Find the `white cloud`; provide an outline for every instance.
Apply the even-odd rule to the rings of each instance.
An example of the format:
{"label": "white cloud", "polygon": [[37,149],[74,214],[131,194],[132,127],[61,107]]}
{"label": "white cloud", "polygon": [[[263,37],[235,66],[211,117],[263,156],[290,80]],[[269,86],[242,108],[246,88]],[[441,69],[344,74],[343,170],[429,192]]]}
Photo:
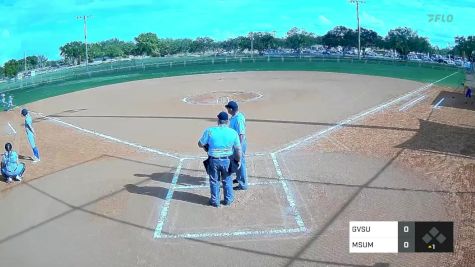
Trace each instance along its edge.
{"label": "white cloud", "polygon": [[322,24],[327,25],[333,24],[332,23],[329,19],[322,15],[319,16],[319,20]]}
{"label": "white cloud", "polygon": [[383,20],[379,19],[374,16],[371,15],[366,12],[363,12],[361,16],[361,24],[367,25],[365,26],[368,28],[374,28],[378,29],[385,26],[385,24]]}

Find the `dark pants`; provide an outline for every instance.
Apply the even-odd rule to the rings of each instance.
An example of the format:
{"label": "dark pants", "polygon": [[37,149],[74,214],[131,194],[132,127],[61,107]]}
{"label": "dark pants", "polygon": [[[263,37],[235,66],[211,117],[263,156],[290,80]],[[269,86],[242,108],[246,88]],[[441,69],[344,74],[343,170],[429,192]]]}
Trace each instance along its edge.
{"label": "dark pants", "polygon": [[230,203],[234,200],[234,196],[232,178],[229,172],[230,160],[229,158],[225,158],[221,159],[209,158],[209,169],[208,169],[210,180],[210,190],[211,194],[210,203],[216,206],[220,204],[220,185],[219,181],[221,180],[223,184],[224,198],[224,202]]}

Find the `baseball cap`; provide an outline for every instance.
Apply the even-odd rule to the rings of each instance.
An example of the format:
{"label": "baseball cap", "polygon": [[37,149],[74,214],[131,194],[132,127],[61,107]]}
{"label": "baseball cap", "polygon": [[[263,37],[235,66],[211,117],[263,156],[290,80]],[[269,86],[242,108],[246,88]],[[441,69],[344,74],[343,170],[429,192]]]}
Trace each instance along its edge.
{"label": "baseball cap", "polygon": [[231,101],[226,105],[225,106],[226,108],[230,108],[231,109],[236,110],[238,109],[238,105],[235,101]]}
{"label": "baseball cap", "polygon": [[228,114],[225,112],[220,112],[217,117],[219,120],[226,121],[228,120]]}

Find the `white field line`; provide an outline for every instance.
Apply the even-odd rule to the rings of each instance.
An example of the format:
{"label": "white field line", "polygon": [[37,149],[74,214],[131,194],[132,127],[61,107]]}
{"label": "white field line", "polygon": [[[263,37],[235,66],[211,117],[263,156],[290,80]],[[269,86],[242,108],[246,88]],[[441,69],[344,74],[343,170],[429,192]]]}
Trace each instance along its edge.
{"label": "white field line", "polygon": [[433,106],[433,109],[440,109],[440,104],[442,104],[442,102],[446,99],[444,98],[443,98],[437,102],[435,106]]}
{"label": "white field line", "polygon": [[316,138],[322,138],[326,134],[328,134],[333,131],[340,128],[346,124],[352,123],[361,119],[369,115],[373,114],[402,101],[426,90],[427,90],[435,84],[452,76],[459,72],[455,72],[432,83],[423,86],[404,95],[372,108],[368,110],[350,117],[337,123],[337,124],[333,126],[320,131],[313,134],[304,138],[297,140],[278,150],[273,153],[280,153],[294,148],[304,143]]}
{"label": "white field line", "polygon": [[302,231],[305,231],[306,229],[305,225],[298,209],[297,209],[295,201],[291,191],[290,190],[288,186],[286,180],[288,180],[284,177],[280,167],[275,153],[270,153],[278,177],[284,190],[288,203],[293,214],[292,214],[297,224]]}
{"label": "white field line", "polygon": [[299,228],[283,228],[279,229],[260,230],[250,231],[246,231],[224,232],[216,232],[194,233],[172,234],[164,234],[157,238],[181,239],[189,239],[194,238],[192,239],[203,238],[229,237],[250,236],[262,236],[271,235],[271,236],[283,234],[290,234],[301,233],[305,231],[305,229]]}
{"label": "white field line", "polygon": [[13,132],[15,134],[17,134],[16,130],[14,129],[10,123],[9,121],[8,124],[10,128]]}
{"label": "white field line", "polygon": [[162,230],[168,216],[168,214],[170,203],[172,199],[178,179],[179,176],[183,165],[184,160],[180,160],[173,177],[172,182],[165,198],[165,201],[161,207],[159,211],[160,214],[154,234],[154,238],[160,238],[162,234]]}
{"label": "white field line", "polygon": [[404,104],[399,110],[400,111],[405,111],[412,107],[413,106],[427,97],[428,96],[424,95],[422,96],[417,98],[411,101]]}
{"label": "white field line", "polygon": [[97,132],[96,131],[87,129],[68,123],[56,118],[45,116],[44,114],[36,112],[30,112],[32,113],[66,126],[89,134],[94,135],[107,140],[133,147],[142,151],[143,151],[155,154],[162,156],[170,157],[176,159],[180,159],[180,157],[176,155],[158,150],[127,141]]}

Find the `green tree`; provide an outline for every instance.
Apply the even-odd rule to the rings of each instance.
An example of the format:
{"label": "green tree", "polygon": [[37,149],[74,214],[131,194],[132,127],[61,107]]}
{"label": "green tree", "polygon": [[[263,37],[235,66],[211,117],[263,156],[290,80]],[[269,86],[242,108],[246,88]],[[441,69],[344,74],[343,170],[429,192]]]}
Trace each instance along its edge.
{"label": "green tree", "polygon": [[[349,28],[342,26],[337,26],[331,30],[326,33],[322,38],[322,43],[327,46],[334,47],[340,46],[345,47],[357,47],[358,43],[357,38],[357,32]],[[365,31],[364,36],[368,38],[368,42],[370,41],[372,33]],[[362,41],[363,39],[363,30],[362,32]]]}
{"label": "green tree", "polygon": [[159,56],[160,56],[159,44],[159,40],[156,34],[154,33],[148,32],[150,33],[143,33],[136,37],[135,36],[136,48],[135,50],[137,55]]}
{"label": "green tree", "polygon": [[251,48],[251,38],[247,36],[240,36],[236,38],[235,42],[239,51],[248,50],[252,49]]}
{"label": "green tree", "polygon": [[28,70],[35,69],[38,67],[39,61],[38,57],[36,56],[30,56],[26,57],[26,62],[27,68]]}
{"label": "green tree", "polygon": [[176,45],[177,45],[178,49],[181,53],[186,53],[190,52],[191,47],[193,40],[189,39],[179,39]]}
{"label": "green tree", "polygon": [[84,43],[76,41],[65,44],[61,48],[60,46],[60,50],[61,56],[63,56],[66,62],[73,63],[73,65],[76,61],[78,65],[81,63],[81,59],[85,59],[85,47]]}
{"label": "green tree", "polygon": [[133,55],[134,51],[136,48],[135,44],[132,42],[122,42],[121,45],[121,47],[125,55],[128,56]]}
{"label": "green tree", "polygon": [[296,50],[300,53],[301,49],[305,47],[310,47],[310,46],[318,43],[318,38],[312,33],[307,32],[297,28],[295,27],[293,28],[287,32],[286,42],[288,47],[292,49]]}
{"label": "green tree", "polygon": [[207,51],[213,48],[214,48],[214,40],[208,37],[200,37],[192,41],[190,48],[190,52],[197,53],[203,53],[203,54]]}
{"label": "green tree", "polygon": [[0,79],[3,79],[5,76],[5,72],[3,71],[5,71],[3,67],[0,66]]}
{"label": "green tree", "polygon": [[252,34],[252,35],[254,39],[253,45],[254,49],[260,52],[267,49],[273,49],[277,47],[277,43],[276,39],[271,33],[263,32],[257,32]]}
{"label": "green tree", "polygon": [[16,60],[12,59],[11,59],[4,64],[4,72],[5,76],[10,78],[14,77],[19,73],[21,66],[20,62]]}
{"label": "green tree", "polygon": [[100,43],[93,43],[88,45],[88,51],[89,55],[88,55],[91,60],[93,60],[97,58],[101,58],[105,57],[105,53]]}
{"label": "green tree", "polygon": [[[383,38],[374,31],[363,28],[360,28],[361,32],[360,34],[361,46],[363,52],[363,54],[366,49],[366,48],[373,47],[383,47]],[[352,43],[357,43],[357,40],[355,41],[350,42]],[[355,38],[357,38],[357,31],[355,34]]]}
{"label": "green tree", "polygon": [[475,36],[467,36],[469,37],[457,36],[459,37],[455,37],[455,44],[456,44],[453,49],[452,52],[454,55],[458,55],[463,57],[468,58],[473,61],[474,59],[475,61]]}
{"label": "green tree", "polygon": [[432,49],[430,43],[427,38],[418,36],[411,38],[410,37],[409,44],[410,51],[416,52],[427,53],[431,51]]}
{"label": "green tree", "polygon": [[417,48],[418,45],[424,41],[417,39],[419,38],[416,32],[409,28],[405,27],[401,27],[389,31],[387,36],[385,37],[385,41],[387,48],[391,49],[395,49],[397,52],[405,57],[409,54],[409,52]]}

